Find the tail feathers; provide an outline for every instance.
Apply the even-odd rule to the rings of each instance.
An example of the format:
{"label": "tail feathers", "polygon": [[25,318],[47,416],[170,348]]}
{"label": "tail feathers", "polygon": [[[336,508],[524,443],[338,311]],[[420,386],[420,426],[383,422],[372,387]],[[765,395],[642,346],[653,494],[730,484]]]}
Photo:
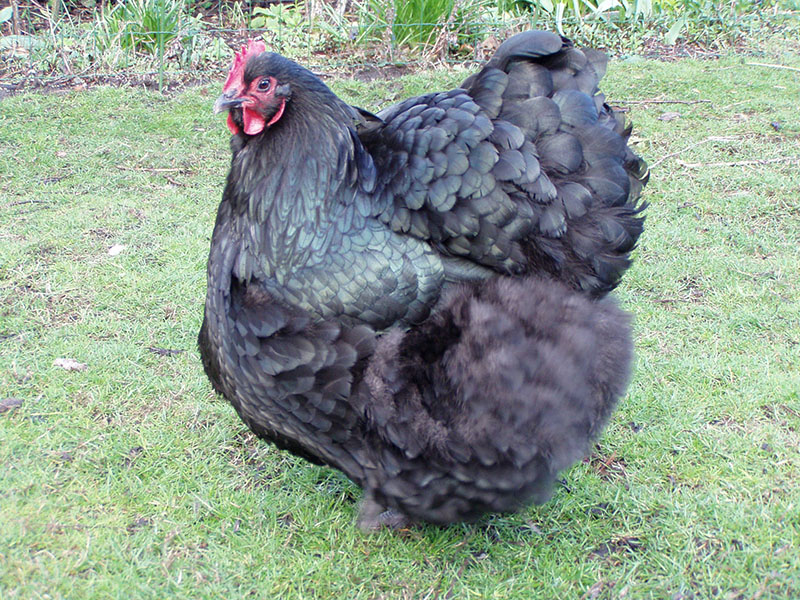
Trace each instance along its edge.
{"label": "tail feathers", "polygon": [[517,60],[532,59],[554,55],[565,46],[567,40],[551,32],[536,30],[521,33],[511,37],[501,44],[493,56],[488,62],[487,66],[505,70],[510,62]]}
{"label": "tail feathers", "polygon": [[611,109],[598,89],[607,66],[606,54],[592,49],[577,49],[554,33],[528,32],[507,39],[484,69],[464,82],[465,87],[482,108],[490,107],[495,130],[491,139],[498,147],[499,159],[490,172],[513,201],[529,205],[533,225],[512,240],[520,245],[529,272],[544,272],[599,297],[614,288],[630,262],[629,256],[642,229],[640,196],[648,178],[647,164],[627,146],[631,131],[622,114]]}
{"label": "tail feathers", "polygon": [[[634,248],[643,229],[644,219],[640,214],[646,205],[642,203],[638,206],[592,206],[584,215],[571,219],[564,235],[559,238],[537,236],[528,250],[530,264],[537,264],[542,270],[551,272],[562,281],[595,297],[600,297],[613,290],[631,263],[630,253]],[[546,256],[549,260],[543,262],[539,256]]]}
{"label": "tail feathers", "polygon": [[553,280],[500,278],[455,290],[443,308],[422,325],[404,334],[396,330],[380,339],[363,381],[370,399],[365,413],[377,439],[375,461],[383,467],[366,487],[369,495],[409,516],[441,523],[475,518],[485,511],[512,511],[528,500],[545,501],[557,472],[583,456],[627,386],[632,356],[629,317],[610,299],[592,300]]}

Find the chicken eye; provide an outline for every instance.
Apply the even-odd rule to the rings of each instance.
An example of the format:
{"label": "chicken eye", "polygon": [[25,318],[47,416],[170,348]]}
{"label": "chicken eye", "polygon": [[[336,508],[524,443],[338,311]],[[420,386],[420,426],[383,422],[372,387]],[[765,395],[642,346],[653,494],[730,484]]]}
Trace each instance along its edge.
{"label": "chicken eye", "polygon": [[260,91],[266,91],[270,89],[271,83],[270,79],[269,78],[265,78],[261,80],[260,80],[258,84],[257,89]]}

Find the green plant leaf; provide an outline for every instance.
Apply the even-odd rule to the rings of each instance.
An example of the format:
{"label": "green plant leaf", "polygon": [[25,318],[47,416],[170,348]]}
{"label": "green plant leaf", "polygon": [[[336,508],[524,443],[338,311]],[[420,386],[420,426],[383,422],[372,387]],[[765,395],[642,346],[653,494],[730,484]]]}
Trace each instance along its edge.
{"label": "green plant leaf", "polygon": [[681,17],[683,18],[677,20],[670,28],[665,36],[665,43],[671,46],[675,44],[681,33],[686,26],[687,25],[687,21],[686,17]]}
{"label": "green plant leaf", "polygon": [[556,6],[556,12],[555,16],[556,26],[559,34],[564,35],[563,25],[563,21],[566,4],[563,2],[559,2]]}
{"label": "green plant leaf", "polygon": [[653,11],[652,0],[636,0],[635,5],[635,10],[634,12],[635,16],[642,16],[648,18],[652,15]]}
{"label": "green plant leaf", "polygon": [[604,0],[592,11],[597,14],[601,14],[613,8],[621,6],[619,0]]}
{"label": "green plant leaf", "polygon": [[185,31],[189,20],[185,14],[183,0],[128,0],[127,2],[119,3],[109,12],[102,12],[98,19],[98,31],[96,35],[99,47],[107,49],[117,46],[123,49],[132,49],[153,54],[163,51],[166,45]]}
{"label": "green plant leaf", "polygon": [[13,13],[13,8],[9,6],[4,8],[0,12],[0,23],[4,23],[12,19]]}

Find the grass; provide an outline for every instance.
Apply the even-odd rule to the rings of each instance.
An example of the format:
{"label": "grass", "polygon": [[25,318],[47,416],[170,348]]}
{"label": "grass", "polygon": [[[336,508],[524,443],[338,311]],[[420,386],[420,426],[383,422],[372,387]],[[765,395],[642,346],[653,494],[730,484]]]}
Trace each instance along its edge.
{"label": "grass", "polygon": [[[209,110],[220,85],[195,88],[170,98],[134,89],[101,88],[79,93],[13,96],[0,101],[0,403],[22,403],[0,414],[0,598],[468,598],[786,599],[800,597],[800,365],[800,123],[796,103],[800,88],[795,71],[745,64],[752,59],[732,56],[719,61],[613,62],[603,88],[611,99],[637,101],[629,104],[640,151],[653,164],[647,226],[632,269],[616,295],[636,315],[637,369],[631,388],[591,459],[567,471],[551,502],[518,515],[493,516],[477,524],[363,536],[354,527],[359,490],[334,471],[309,465],[252,438],[227,404],[213,396],[194,347],[204,296],[205,260],[216,207],[229,161],[226,128]],[[382,82],[331,81],[338,94],[366,108],[460,81],[464,72],[436,72]],[[778,45],[757,61],[800,68],[798,54]],[[68,371],[53,364],[62,357],[87,365],[85,370]],[[645,100],[699,101],[693,104],[656,104]],[[148,348],[178,350],[164,356]]]}

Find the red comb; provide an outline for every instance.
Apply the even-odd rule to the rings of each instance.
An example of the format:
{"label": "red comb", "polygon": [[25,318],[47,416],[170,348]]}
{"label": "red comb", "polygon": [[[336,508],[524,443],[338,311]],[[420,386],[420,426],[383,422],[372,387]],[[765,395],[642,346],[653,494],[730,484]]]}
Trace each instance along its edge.
{"label": "red comb", "polygon": [[243,46],[240,52],[235,55],[233,64],[230,69],[228,77],[222,90],[227,90],[230,85],[242,80],[244,66],[247,60],[250,56],[259,54],[266,51],[266,44],[261,40],[255,40],[251,39],[246,46]]}

